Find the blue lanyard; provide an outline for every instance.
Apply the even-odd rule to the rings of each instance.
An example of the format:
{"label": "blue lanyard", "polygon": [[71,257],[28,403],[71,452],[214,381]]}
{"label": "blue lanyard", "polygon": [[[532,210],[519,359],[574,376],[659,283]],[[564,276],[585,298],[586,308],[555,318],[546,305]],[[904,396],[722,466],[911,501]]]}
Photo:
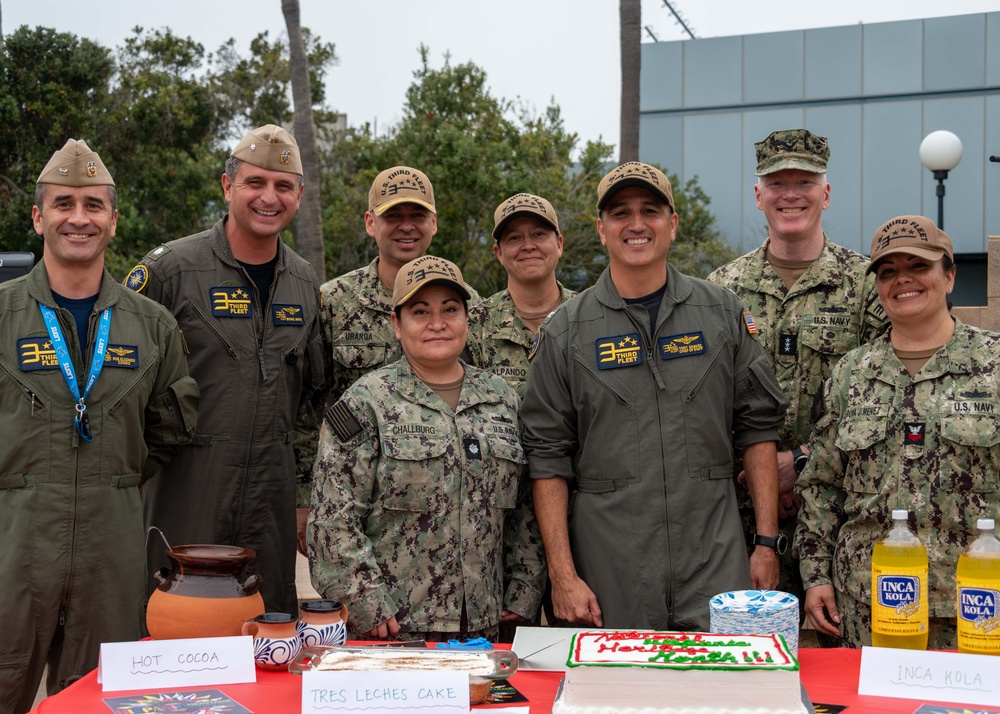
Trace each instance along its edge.
{"label": "blue lanyard", "polygon": [[93,441],[93,435],[90,428],[85,400],[98,378],[103,366],[108,343],[112,309],[110,305],[102,311],[89,375],[83,394],[81,395],[74,367],[71,359],[54,310],[39,303],[40,309],[48,331],[61,371],[69,389],[76,402],[74,423],[80,436],[87,441]]}

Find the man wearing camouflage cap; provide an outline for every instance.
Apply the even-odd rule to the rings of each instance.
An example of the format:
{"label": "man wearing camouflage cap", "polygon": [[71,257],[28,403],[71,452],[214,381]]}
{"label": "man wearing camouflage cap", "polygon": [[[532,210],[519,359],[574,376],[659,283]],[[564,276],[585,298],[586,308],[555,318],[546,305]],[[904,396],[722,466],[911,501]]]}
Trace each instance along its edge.
{"label": "man wearing camouflage cap", "polygon": [[670,183],[661,170],[631,161],[612,170],[599,184],[597,230],[608,251],[609,266],[594,285],[560,307],[541,325],[521,412],[536,512],[545,547],[557,619],[602,627],[708,630],[710,597],[727,590],[774,587],[778,580],[778,559],[772,550],[761,545],[747,561],[732,475],[735,448],[743,454],[762,536],[777,536],[777,431],[788,403],[752,333],[752,319],[732,292],[682,274],[665,261],[678,226]]}
{"label": "man wearing camouflage cap", "polygon": [[[266,125],[248,132],[234,149],[220,178],[229,213],[208,230],[152,249],[128,276],[126,285],[168,307],[184,329],[191,372],[202,389],[202,404],[197,435],[168,468],[170,478],[153,481],[143,493],[147,524],[159,527],[172,544],[205,543],[250,547],[257,552],[251,568],[263,576],[261,591],[267,610],[296,613],[295,562],[298,530],[302,551],[311,480],[311,459],[302,458],[297,480],[296,423],[322,405],[309,402],[314,397],[321,399],[324,360],[318,310],[318,284],[312,267],[279,239],[298,209],[303,187],[299,150],[293,137],[276,125]],[[167,565],[159,538],[152,538],[149,553],[151,566]],[[313,439],[299,448],[315,448]]]}
{"label": "man wearing camouflage cap", "polygon": [[[544,576],[540,540],[525,492],[529,486],[523,477],[524,454],[519,439],[517,394],[502,378],[459,361],[467,339],[469,290],[455,264],[429,254],[400,266],[394,282],[392,324],[404,356],[396,362],[360,377],[327,412],[321,432],[309,529],[310,564],[313,582],[322,595],[350,604],[349,627],[355,637],[436,640],[473,637],[496,639],[499,621],[525,621],[537,612]],[[511,577],[504,583],[501,576],[503,562],[511,563]]]}
{"label": "man wearing camouflage cap", "polygon": [[43,258],[27,276],[0,285],[0,414],[5,437],[0,443],[0,611],[11,614],[0,640],[0,712],[20,714],[31,709],[44,668],[48,666],[47,693],[53,694],[97,666],[100,643],[141,637],[147,578],[139,481],[156,473],[176,445],[191,439],[198,411],[198,388],[188,373],[178,324],[165,309],[120,287],[104,269],[104,252],[117,227],[116,186],[100,157],[83,140],[70,140],[54,154],[38,177],[32,213],[34,228],[43,240]]}
{"label": "man wearing camouflage cap", "polygon": [[[396,166],[379,172],[369,191],[369,208],[364,217],[367,234],[376,241],[378,256],[369,264],[324,283],[321,289],[322,319],[325,338],[332,354],[328,403],[334,403],[353,382],[372,370],[398,360],[402,354],[391,325],[391,292],[397,272],[402,265],[425,254],[437,229],[436,206],[433,187],[428,177],[420,170],[405,166]],[[479,303],[479,295],[468,287],[472,296],[471,304]]]}
{"label": "man wearing camouflage cap", "polygon": [[[793,488],[809,457],[808,441],[815,419],[813,408],[822,387],[838,360],[847,352],[877,335],[886,321],[872,279],[865,276],[866,257],[830,241],[822,229],[822,213],[830,203],[830,186],[825,178],[830,152],[827,139],[803,129],[776,131],[755,145],[757,160],[756,203],[767,219],[768,236],[762,246],[713,272],[707,279],[733,290],[755,318],[757,336],[791,405],[779,433],[779,512],[782,535],[781,589],[805,600],[797,560],[788,544],[795,531],[797,506]],[[741,496],[741,513],[749,541],[756,532],[750,498],[744,489]]]}

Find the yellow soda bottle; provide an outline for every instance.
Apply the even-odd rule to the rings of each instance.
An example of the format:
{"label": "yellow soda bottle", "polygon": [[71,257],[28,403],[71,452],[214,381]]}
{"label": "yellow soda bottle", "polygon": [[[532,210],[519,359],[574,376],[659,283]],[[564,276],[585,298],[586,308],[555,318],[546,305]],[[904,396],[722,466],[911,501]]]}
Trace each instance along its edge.
{"label": "yellow soda bottle", "polygon": [[875,544],[872,556],[872,642],[875,647],[926,650],[928,638],[928,558],[926,548],[908,525],[908,510],[892,510],[893,525],[887,537]]}
{"label": "yellow soda bottle", "polygon": [[967,653],[1000,655],[1000,541],[994,535],[995,523],[993,519],[983,518],[977,521],[978,537],[960,557],[956,572],[957,592],[957,619],[958,651]]}

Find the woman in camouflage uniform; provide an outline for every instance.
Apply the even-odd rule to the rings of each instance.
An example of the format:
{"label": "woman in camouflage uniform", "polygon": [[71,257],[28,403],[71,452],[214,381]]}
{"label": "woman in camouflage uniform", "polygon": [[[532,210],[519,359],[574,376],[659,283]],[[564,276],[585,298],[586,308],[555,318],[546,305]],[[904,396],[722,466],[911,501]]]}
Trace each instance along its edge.
{"label": "woman in camouflage uniform", "polygon": [[[424,256],[402,266],[395,279],[392,321],[405,358],[361,377],[327,412],[321,432],[308,534],[312,579],[319,593],[350,604],[349,624],[356,637],[436,640],[484,636],[495,640],[500,621],[524,621],[537,611],[545,578],[541,544],[523,477],[525,459],[519,437],[516,393],[501,377],[458,361],[468,332],[467,302],[470,296],[457,267],[442,258]],[[514,570],[509,584],[504,589],[501,578],[505,553]]]}
{"label": "woman in camouflage uniform", "polygon": [[868,271],[875,271],[880,300],[892,324],[888,333],[847,354],[835,369],[824,393],[825,414],[817,424],[812,455],[797,487],[803,502],[796,537],[806,595],[806,612],[819,631],[840,636],[845,646],[871,645],[871,556],[873,547],[889,530],[892,508],[909,509],[911,524],[929,550],[930,649],[956,648],[954,573],[958,558],[975,536],[976,518],[997,516],[1000,504],[1000,373],[1000,335],[958,323],[950,314],[948,301],[956,276],[951,239],[925,216],[901,216],[888,221],[874,234]]}

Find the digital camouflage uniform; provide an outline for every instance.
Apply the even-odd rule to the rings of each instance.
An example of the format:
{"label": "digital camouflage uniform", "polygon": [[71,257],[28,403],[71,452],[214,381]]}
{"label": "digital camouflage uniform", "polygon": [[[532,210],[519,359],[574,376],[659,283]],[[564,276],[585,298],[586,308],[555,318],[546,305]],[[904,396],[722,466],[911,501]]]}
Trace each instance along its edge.
{"label": "digital camouflage uniform", "polygon": [[[729,288],[737,295],[754,318],[758,340],[770,362],[781,387],[791,403],[780,431],[779,451],[786,451],[807,443],[816,420],[817,397],[835,365],[844,354],[877,336],[887,322],[877,294],[873,275],[866,276],[868,258],[832,242],[824,235],[823,251],[789,290],[766,258],[767,242],[759,248],[721,267],[708,276],[708,280]],[[791,547],[781,558],[781,580],[778,588],[802,598],[803,594],[797,559]],[[755,533],[755,520],[749,493],[740,488],[740,511],[747,534]],[[792,542],[797,518],[793,516],[780,520],[780,529]]]}
{"label": "digital camouflage uniform", "polygon": [[[325,340],[331,352],[330,374],[327,381],[329,388],[327,404],[333,404],[359,378],[371,371],[399,360],[403,354],[391,321],[392,312],[391,293],[382,283],[377,272],[378,257],[368,265],[323,283],[321,288],[322,322]],[[470,308],[480,300],[478,294],[467,285],[472,297],[468,304]]]}
{"label": "digital camouflage uniform", "polygon": [[[327,413],[321,431],[309,528],[310,565],[314,585],[322,595],[349,603],[351,631],[360,635],[395,615],[403,636],[413,633],[489,632],[499,624],[502,608],[530,617],[538,609],[545,574],[540,536],[530,507],[514,508],[529,485],[523,477],[524,453],[518,437],[517,396],[501,378],[468,365],[456,411],[417,377],[406,358],[362,377]],[[506,593],[502,592],[502,531],[509,518],[517,524],[517,536],[503,545],[512,553],[516,574]]]}
{"label": "digital camouflage uniform", "polygon": [[[39,261],[29,275],[0,285],[0,417],[4,438],[0,440],[0,611],[9,614],[0,643],[0,712],[27,711],[32,705],[42,670],[52,655],[48,676],[50,695],[97,666],[100,643],[135,640],[141,636],[148,575],[139,489],[140,477],[169,478],[158,470],[169,457],[171,449],[191,438],[198,410],[198,388],[188,374],[181,334],[173,317],[159,305],[125,290],[105,271],[89,323],[88,345],[81,346],[72,313],[57,306],[50,289],[45,264]],[[74,426],[75,403],[58,365],[39,305],[54,308],[81,386],[87,379],[102,310],[112,307],[104,366],[87,399],[93,441],[83,441]]]}
{"label": "digital camouflage uniform", "polygon": [[[257,555],[247,571],[262,574],[261,594],[269,611],[296,613],[295,563],[296,557],[296,507],[309,507],[311,470],[297,472],[297,430],[307,415],[313,418],[313,444],[316,437],[315,415],[322,407],[309,401],[322,395],[324,353],[320,328],[318,284],[311,266],[280,241],[270,296],[258,296],[256,285],[233,256],[225,232],[226,217],[206,231],[165,244],[151,251],[128,277],[125,283],[168,308],[179,321],[189,348],[188,365],[202,392],[198,430],[191,444],[180,450],[168,469],[170,478],[151,482],[143,494],[147,524],[159,527],[173,545],[205,543],[250,547]],[[168,565],[159,538],[150,538],[149,556],[152,567]]]}
{"label": "digital camouflage uniform", "polygon": [[[523,398],[526,388],[529,369],[528,356],[535,334],[524,322],[517,311],[508,289],[504,289],[481,302],[469,315],[471,352],[474,364],[502,377],[517,391],[519,398]],[[577,294],[559,284],[560,304]]]}
{"label": "digital camouflage uniform", "polygon": [[740,302],[729,290],[683,275],[668,263],[668,276],[655,327],[651,331],[647,309],[624,302],[606,269],[595,284],[558,308],[542,325],[521,413],[531,478],[567,478],[570,491],[569,534],[575,568],[597,598],[606,628],[709,629],[708,599],[721,592],[750,587],[750,572],[733,481],[734,454],[757,442],[775,441],[788,404],[757,341],[748,332]]}
{"label": "digital camouflage uniform", "polygon": [[891,525],[891,509],[908,509],[911,524],[928,549],[931,642],[953,650],[957,644],[937,635],[934,618],[947,618],[954,635],[955,601],[955,570],[959,556],[976,536],[976,519],[1000,516],[1000,335],[957,323],[953,338],[926,363],[915,377],[911,377],[895,354],[887,334],[845,356],[835,368],[824,398],[825,413],[817,425],[812,458],[796,484],[802,502],[796,538],[804,587],[833,583],[839,601],[843,593],[857,601],[857,608],[848,607],[841,629],[846,646],[870,645],[871,556],[874,543],[885,536]]}

